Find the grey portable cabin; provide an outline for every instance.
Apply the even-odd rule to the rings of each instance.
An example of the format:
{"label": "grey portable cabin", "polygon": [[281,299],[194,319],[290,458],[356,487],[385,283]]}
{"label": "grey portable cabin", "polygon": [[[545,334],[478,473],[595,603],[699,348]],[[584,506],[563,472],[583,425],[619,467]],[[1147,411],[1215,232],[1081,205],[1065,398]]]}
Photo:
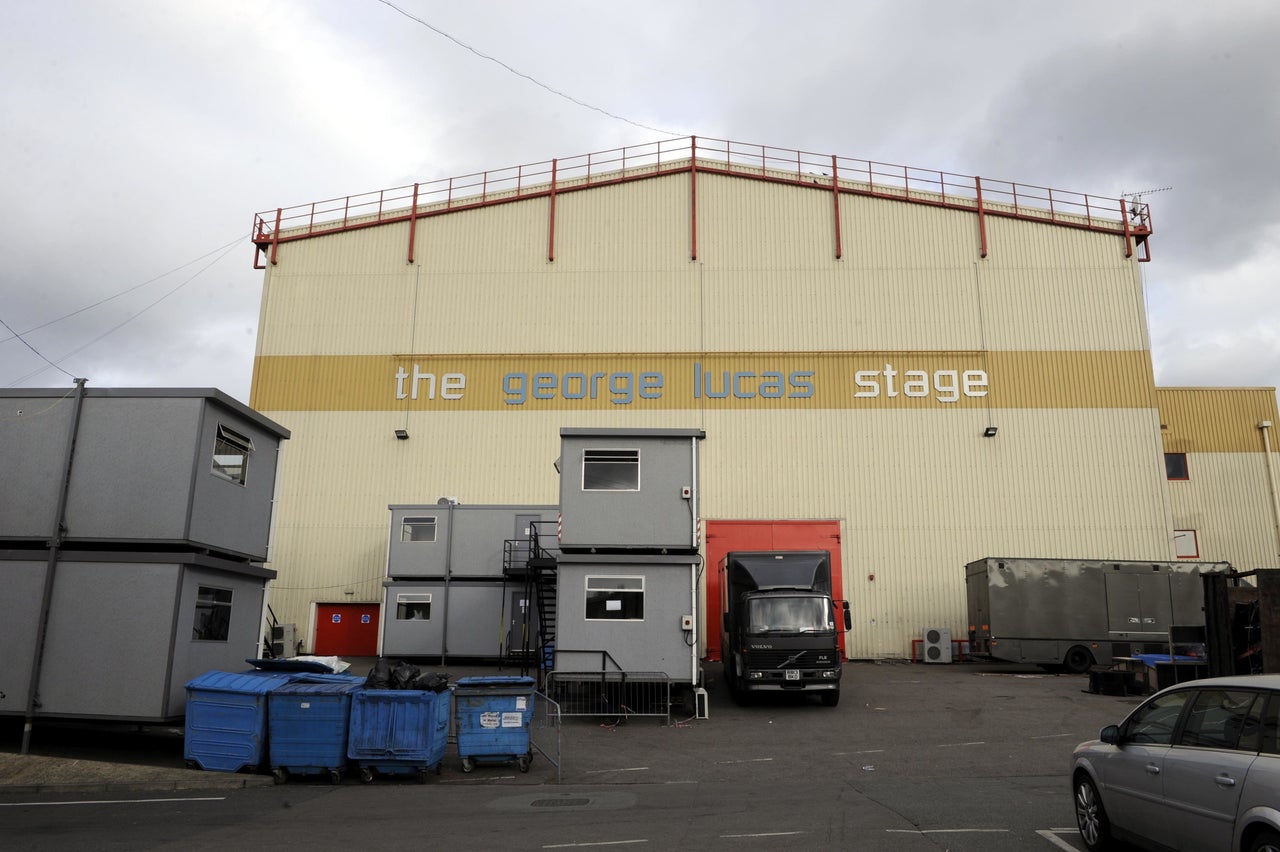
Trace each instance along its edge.
{"label": "grey portable cabin", "polygon": [[1095,664],[1110,665],[1114,657],[1145,653],[1169,653],[1171,628],[1205,625],[1202,573],[1231,571],[1229,563],[1183,562],[1157,562],[989,557],[966,564],[966,589],[971,653],[1010,661],[1044,665],[1061,665],[1080,673]]}
{"label": "grey portable cabin", "polygon": [[632,675],[662,675],[674,684],[697,685],[700,681],[698,645],[698,574],[701,561],[697,554],[671,555],[562,553],[558,561],[558,612],[552,674],[626,673]]}
{"label": "grey portable cabin", "polygon": [[561,428],[561,456],[557,466],[560,473],[561,547],[565,550],[643,550],[653,552],[694,552],[699,547],[699,441],[706,436],[701,429]]}
{"label": "grey portable cabin", "polygon": [[[84,390],[75,439],[74,456],[66,501],[64,542],[68,547],[106,543],[158,547],[200,548],[258,561],[267,559],[279,446],[290,432],[216,389],[91,389]],[[0,543],[43,542],[51,537],[76,404],[74,391],[47,389],[2,389],[0,401]]]}
{"label": "grey portable cabin", "polygon": [[[259,656],[265,583],[276,574],[256,565],[189,552],[64,551],[56,565],[38,688],[38,716],[165,723],[183,718],[185,707],[185,682],[209,670],[247,670],[246,659]],[[0,715],[21,715],[26,711],[43,586],[48,570],[48,550],[0,550],[0,641],[5,663],[0,668]]]}
{"label": "grey portable cabin", "polygon": [[502,658],[525,646],[526,632],[536,630],[536,608],[526,592],[525,573],[534,538],[543,540],[543,547],[554,544],[558,507],[543,505],[462,505],[446,498],[435,504],[390,506],[391,518],[381,624],[380,654],[384,656],[439,656],[443,658]]}

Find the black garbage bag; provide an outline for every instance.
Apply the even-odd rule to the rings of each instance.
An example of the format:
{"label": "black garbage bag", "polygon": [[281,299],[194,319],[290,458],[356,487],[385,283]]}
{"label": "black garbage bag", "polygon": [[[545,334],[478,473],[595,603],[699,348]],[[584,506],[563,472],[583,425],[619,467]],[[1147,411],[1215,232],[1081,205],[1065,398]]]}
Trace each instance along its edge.
{"label": "black garbage bag", "polygon": [[390,680],[390,689],[412,689],[414,682],[420,677],[420,670],[416,666],[404,661],[398,661],[392,666]]}
{"label": "black garbage bag", "polygon": [[379,658],[366,676],[365,689],[392,689],[391,682],[393,665],[391,661]]}
{"label": "black garbage bag", "polygon": [[449,686],[448,680],[450,676],[446,673],[425,673],[416,679],[412,687],[413,689],[440,693],[448,690]]}

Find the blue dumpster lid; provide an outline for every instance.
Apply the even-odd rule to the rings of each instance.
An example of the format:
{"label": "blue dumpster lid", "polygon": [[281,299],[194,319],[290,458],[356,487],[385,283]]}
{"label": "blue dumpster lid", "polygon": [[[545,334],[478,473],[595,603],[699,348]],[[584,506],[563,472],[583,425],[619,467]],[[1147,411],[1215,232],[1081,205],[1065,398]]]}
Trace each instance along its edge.
{"label": "blue dumpster lid", "polygon": [[291,673],[270,673],[258,671],[239,673],[232,673],[220,671],[209,671],[186,683],[186,688],[210,691],[244,694],[265,694],[279,687],[295,681],[299,675]]}
{"label": "blue dumpster lid", "polygon": [[337,695],[348,694],[362,687],[361,681],[341,681],[309,682],[305,680],[298,680],[278,687],[271,691],[271,695],[295,695],[300,694],[323,695]]}
{"label": "blue dumpster lid", "polygon": [[458,687],[487,687],[510,686],[533,686],[535,682],[532,677],[522,676],[474,676],[461,678],[455,682]]}
{"label": "blue dumpster lid", "polygon": [[258,669],[266,671],[289,672],[332,673],[333,668],[323,663],[312,660],[301,660],[262,658],[257,659],[249,658],[244,661]]}

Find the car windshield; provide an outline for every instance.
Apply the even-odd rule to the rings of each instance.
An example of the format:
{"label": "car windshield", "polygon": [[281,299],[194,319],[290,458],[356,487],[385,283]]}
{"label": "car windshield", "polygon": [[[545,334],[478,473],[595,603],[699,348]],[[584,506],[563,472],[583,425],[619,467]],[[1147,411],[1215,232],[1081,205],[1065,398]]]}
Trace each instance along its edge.
{"label": "car windshield", "polygon": [[810,595],[806,596],[774,596],[751,599],[748,603],[747,612],[748,632],[755,635],[770,634],[787,634],[834,633],[835,627],[830,600],[822,596]]}

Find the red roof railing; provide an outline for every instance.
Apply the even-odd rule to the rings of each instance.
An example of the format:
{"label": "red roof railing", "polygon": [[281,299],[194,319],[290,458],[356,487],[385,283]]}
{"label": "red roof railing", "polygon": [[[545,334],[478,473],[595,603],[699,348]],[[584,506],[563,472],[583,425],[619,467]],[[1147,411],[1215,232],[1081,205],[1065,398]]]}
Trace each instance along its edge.
{"label": "red roof railing", "polygon": [[970,211],[979,214],[1038,221],[1116,234],[1142,244],[1152,232],[1149,207],[1143,202],[854,158],[699,137],[685,137],[502,168],[265,211],[254,216],[251,238],[259,251],[273,250],[280,243],[473,208],[686,171],[708,172]]}

